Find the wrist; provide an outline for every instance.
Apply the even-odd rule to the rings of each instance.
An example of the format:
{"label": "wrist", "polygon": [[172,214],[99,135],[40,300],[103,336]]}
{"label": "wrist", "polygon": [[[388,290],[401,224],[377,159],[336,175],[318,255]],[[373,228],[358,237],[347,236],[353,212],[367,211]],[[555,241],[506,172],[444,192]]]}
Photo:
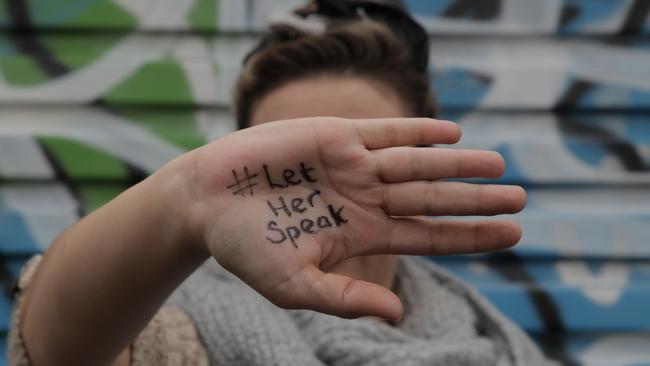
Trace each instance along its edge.
{"label": "wrist", "polygon": [[196,183],[194,159],[195,150],[173,160],[142,183],[148,185],[147,190],[153,192],[153,201],[157,202],[155,210],[160,217],[156,220],[161,223],[161,229],[167,233],[167,239],[187,253],[198,258],[207,259],[211,254],[206,248],[203,238],[200,209],[200,201],[196,193]]}

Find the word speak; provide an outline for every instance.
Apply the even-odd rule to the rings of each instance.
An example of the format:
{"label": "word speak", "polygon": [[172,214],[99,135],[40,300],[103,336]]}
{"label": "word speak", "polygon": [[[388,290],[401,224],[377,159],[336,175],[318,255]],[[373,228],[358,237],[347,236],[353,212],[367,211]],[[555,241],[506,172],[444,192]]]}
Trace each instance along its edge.
{"label": "word speak", "polygon": [[[328,214],[309,218],[303,218],[295,225],[282,227],[274,220],[270,220],[267,224],[267,232],[273,232],[265,238],[274,244],[279,244],[289,240],[293,246],[297,248],[296,240],[303,234],[317,234],[320,230],[340,226],[348,221],[342,214],[344,206],[336,208],[330,204],[327,205]],[[283,196],[278,197],[277,204],[267,200],[267,205],[276,217],[282,215],[288,217],[292,217],[292,215],[303,215],[310,208],[315,207],[314,200],[316,196],[320,195],[320,191],[315,190],[304,199],[300,197],[288,200]]]}

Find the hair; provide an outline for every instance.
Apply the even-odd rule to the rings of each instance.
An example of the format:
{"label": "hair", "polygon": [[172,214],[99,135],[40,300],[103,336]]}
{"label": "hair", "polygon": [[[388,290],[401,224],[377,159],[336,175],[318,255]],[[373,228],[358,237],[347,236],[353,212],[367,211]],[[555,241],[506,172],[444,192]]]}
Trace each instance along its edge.
{"label": "hair", "polygon": [[317,34],[303,33],[290,26],[273,26],[271,35],[247,58],[234,91],[234,102],[237,121],[239,129],[248,127],[254,109],[262,98],[275,89],[287,83],[311,77],[324,75],[361,77],[388,87],[398,96],[411,117],[435,117],[437,109],[435,99],[427,72],[418,71],[413,67],[409,48],[386,26],[378,22],[370,20],[355,20],[331,24],[324,32]]}

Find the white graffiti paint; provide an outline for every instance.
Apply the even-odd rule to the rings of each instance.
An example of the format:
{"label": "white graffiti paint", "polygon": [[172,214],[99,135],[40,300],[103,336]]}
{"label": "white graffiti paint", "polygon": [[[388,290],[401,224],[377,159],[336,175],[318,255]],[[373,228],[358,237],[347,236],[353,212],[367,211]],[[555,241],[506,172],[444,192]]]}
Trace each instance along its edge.
{"label": "white graffiti paint", "polygon": [[0,136],[23,136],[48,135],[68,138],[92,146],[113,156],[149,172],[153,172],[172,159],[182,154],[184,150],[160,138],[143,128],[118,116],[93,107],[64,108],[57,113],[51,113],[50,109],[42,109],[34,108],[30,110],[6,108],[0,111]]}
{"label": "white graffiti paint", "polygon": [[587,348],[579,354],[582,364],[588,366],[615,366],[638,365],[647,365],[650,358],[650,334],[620,334],[604,336],[593,343]]}
{"label": "white graffiti paint", "polygon": [[604,306],[608,306],[616,304],[619,300],[629,282],[629,268],[626,264],[617,262],[604,264],[599,268],[597,272],[591,270],[584,261],[575,260],[571,261],[560,261],[556,263],[555,270],[564,285],[580,289],[581,293],[595,303]]}
{"label": "white graffiti paint", "polygon": [[[618,162],[604,162],[599,166],[588,165],[568,149],[556,115],[549,113],[487,113],[480,111],[476,111],[464,115],[458,122],[463,128],[465,137],[457,146],[461,148],[484,149],[497,149],[502,145],[507,145],[510,149],[512,162],[519,171],[532,181],[552,183],[569,179],[573,181],[589,183],[597,182],[608,183],[650,183],[650,172],[629,172]],[[615,126],[614,121],[608,121],[610,126]]]}
{"label": "white graffiti paint", "polygon": [[13,210],[21,216],[32,236],[41,249],[45,250],[61,231],[64,228],[69,226],[78,220],[78,203],[72,194],[60,183],[46,183],[22,184],[13,184],[0,186],[0,199],[8,209]]}
{"label": "white graffiti paint", "polygon": [[186,38],[174,46],[172,53],[179,63],[184,72],[191,90],[194,101],[199,104],[211,104],[216,100],[225,99],[229,95],[220,95],[217,81],[215,65],[209,61],[209,51],[206,43],[203,39],[197,38]]}
{"label": "white graffiti paint", "polygon": [[10,177],[16,179],[50,179],[54,178],[54,172],[49,163],[41,151],[38,145],[31,136],[18,136],[0,135],[0,176]]}
{"label": "white graffiti paint", "polygon": [[11,103],[70,103],[81,104],[93,102],[133,73],[144,63],[161,58],[171,47],[178,38],[174,36],[168,37],[159,37],[135,33],[127,36],[118,44],[93,63],[66,75],[35,86],[25,87],[17,87],[0,82],[0,101]]}

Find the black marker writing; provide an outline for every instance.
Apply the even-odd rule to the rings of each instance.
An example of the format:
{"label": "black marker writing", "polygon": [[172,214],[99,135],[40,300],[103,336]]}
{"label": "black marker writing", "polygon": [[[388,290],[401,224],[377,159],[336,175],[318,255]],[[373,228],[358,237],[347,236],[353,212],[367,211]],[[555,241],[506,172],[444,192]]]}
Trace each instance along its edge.
{"label": "black marker writing", "polygon": [[274,206],[271,202],[267,200],[267,204],[268,206],[272,211],[276,217],[280,215],[279,214],[280,210],[283,210],[287,216],[291,217],[291,212],[287,206],[283,196],[280,196],[279,199],[280,205],[278,206]]}
{"label": "black marker writing", "polygon": [[286,240],[286,236],[284,233],[284,231],[277,228],[278,226],[277,222],[273,221],[270,221],[267,225],[267,230],[277,232],[282,237],[279,239],[274,239],[267,236],[266,239],[270,241],[270,242],[274,244],[278,244],[283,242]]}
{"label": "black marker writing", "polygon": [[245,196],[247,190],[251,195],[254,195],[253,187],[258,184],[253,179],[257,177],[257,174],[250,175],[248,168],[246,165],[243,169],[245,177],[241,181],[239,178],[236,171],[232,169],[232,172],[235,182],[227,187],[229,189],[234,189],[233,195],[242,194],[240,195]]}
{"label": "black marker writing", "polygon": [[[340,226],[348,222],[343,213],[345,206],[336,207],[327,204],[328,215],[322,215],[315,218],[303,218],[295,225],[290,225],[282,228],[275,220],[269,221],[267,225],[267,240],[274,244],[279,244],[288,240],[297,249],[297,239],[303,234],[316,234],[321,230]],[[314,191],[305,199],[299,197],[288,200],[283,196],[279,196],[276,203],[267,200],[267,205],[276,217],[282,216],[291,217],[294,215],[302,215],[308,213],[309,208],[315,207],[314,200],[320,193],[320,191]],[[291,202],[291,206],[287,205],[287,201]]]}
{"label": "black marker writing", "polygon": [[333,225],[328,216],[319,216],[315,221],[311,219],[303,219],[300,221],[298,226],[294,226],[280,227],[276,221],[272,220],[267,223],[267,231],[270,232],[265,238],[273,244],[280,244],[288,240],[290,241],[295,248],[298,248],[296,241],[301,235],[301,233],[310,234],[316,234],[323,229],[331,228]]}
{"label": "black marker writing", "polygon": [[300,223],[300,227],[302,230],[303,231],[307,233],[314,234],[318,232],[314,230],[313,227],[315,225],[314,221],[313,221],[309,219],[302,219]]}
{"label": "black marker writing", "polygon": [[[312,190],[307,196],[295,197],[281,195],[266,200],[266,204],[276,219],[267,222],[265,238],[272,244],[280,244],[288,241],[297,249],[300,236],[316,234],[325,229],[340,227],[349,221],[344,214],[344,206],[336,207],[327,203],[327,214],[309,217],[312,208],[316,207],[316,199],[322,193],[318,190]],[[285,189],[296,186],[309,187],[311,183],[318,183],[313,174],[316,168],[308,166],[305,162],[299,162],[297,166],[280,170],[273,170],[267,164],[262,164],[261,169],[264,176],[258,178],[258,174],[251,174],[248,167],[244,166],[239,175],[236,170],[232,170],[234,182],[226,187],[236,195],[244,196],[247,194],[254,195],[254,187],[259,185],[257,178],[262,180],[261,185],[265,181],[269,190]],[[294,220],[292,224],[281,226],[278,221],[283,222],[288,218]]]}
{"label": "black marker writing", "polygon": [[300,162],[301,171],[300,169],[300,171],[303,178],[307,181],[311,183],[313,183],[317,181],[312,177],[309,174],[309,172],[314,170],[314,168],[308,167],[302,162]]}
{"label": "black marker writing", "polygon": [[262,167],[265,174],[266,179],[268,184],[271,189],[278,188],[286,188],[286,186],[282,184],[280,184],[273,182],[273,180],[270,173],[269,174],[269,169],[267,165],[265,163]]}
{"label": "black marker writing", "polygon": [[274,177],[268,165],[264,164],[262,166],[268,186],[271,189],[286,188],[292,186],[296,186],[301,184],[305,181],[311,183],[318,182],[309,174],[315,169],[312,167],[308,167],[303,161],[299,163],[300,170],[296,171],[296,170],[287,168],[282,171],[281,178]]}
{"label": "black marker writing", "polygon": [[[302,205],[305,200],[301,198],[295,198],[291,200],[291,210],[288,206],[284,197],[285,196],[279,196],[277,202],[277,203],[266,200],[268,206],[277,218],[282,211],[289,217],[293,216],[292,215],[292,211],[298,214],[304,213],[308,209]],[[307,202],[310,207],[314,207],[313,199],[321,193],[317,190],[311,193],[307,198]]]}
{"label": "black marker writing", "polygon": [[344,206],[339,207],[341,208],[335,209],[332,205],[328,205],[328,207],[329,213],[337,227],[344,223],[348,222],[341,214],[344,208]]}

